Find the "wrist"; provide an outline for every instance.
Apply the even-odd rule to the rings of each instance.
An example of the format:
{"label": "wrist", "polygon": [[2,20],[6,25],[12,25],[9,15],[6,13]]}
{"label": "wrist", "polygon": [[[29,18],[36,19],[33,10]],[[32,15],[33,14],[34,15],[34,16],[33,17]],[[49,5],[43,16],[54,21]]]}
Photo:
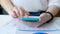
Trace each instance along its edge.
{"label": "wrist", "polygon": [[46,15],[50,16],[47,18],[51,17],[50,18],[47,22],[47,23],[53,20],[54,16],[52,13],[48,12],[43,12],[47,14]]}

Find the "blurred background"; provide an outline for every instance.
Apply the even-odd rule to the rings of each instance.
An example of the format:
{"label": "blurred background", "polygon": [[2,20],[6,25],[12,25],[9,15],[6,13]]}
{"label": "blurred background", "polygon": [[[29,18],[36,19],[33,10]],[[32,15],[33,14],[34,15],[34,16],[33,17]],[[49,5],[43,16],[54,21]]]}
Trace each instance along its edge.
{"label": "blurred background", "polygon": [[0,15],[8,15],[8,13],[4,10],[2,6],[0,4]]}
{"label": "blurred background", "polygon": [[2,8],[0,4],[0,14],[2,14]]}

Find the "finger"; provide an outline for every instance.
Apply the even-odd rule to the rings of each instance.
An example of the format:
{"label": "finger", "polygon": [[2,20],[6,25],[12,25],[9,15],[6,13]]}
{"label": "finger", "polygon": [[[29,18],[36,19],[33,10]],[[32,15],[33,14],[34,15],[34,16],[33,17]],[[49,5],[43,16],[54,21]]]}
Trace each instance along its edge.
{"label": "finger", "polygon": [[28,16],[29,14],[28,10],[27,12],[22,6],[21,9],[24,13],[24,16]]}
{"label": "finger", "polygon": [[21,6],[21,10],[24,11],[26,10]]}
{"label": "finger", "polygon": [[39,22],[42,22],[43,21],[42,16],[39,16]]}
{"label": "finger", "polygon": [[25,23],[27,21],[23,21],[19,19],[16,19],[17,21],[21,23]]}
{"label": "finger", "polygon": [[21,17],[22,15],[23,17],[23,13],[24,13],[22,9],[21,8],[20,6],[18,9]]}
{"label": "finger", "polygon": [[14,9],[17,16],[19,17],[19,13],[18,8],[15,7]]}
{"label": "finger", "polygon": [[16,8],[14,7],[13,11],[12,9],[13,13],[12,11],[12,17],[17,18],[15,17],[19,17],[18,16],[16,12]]}
{"label": "finger", "polygon": [[28,17],[29,16],[29,12],[26,11],[25,13],[25,17]]}
{"label": "finger", "polygon": [[12,16],[12,17],[17,18],[18,17],[15,11],[13,11]]}
{"label": "finger", "polygon": [[27,12],[22,6],[21,9],[23,12],[24,17],[26,14],[27,16]]}
{"label": "finger", "polygon": [[45,16],[46,15],[42,14],[39,16],[40,20],[38,21],[44,22],[45,20]]}
{"label": "finger", "polygon": [[16,19],[17,21],[21,23],[22,21],[18,19]]}

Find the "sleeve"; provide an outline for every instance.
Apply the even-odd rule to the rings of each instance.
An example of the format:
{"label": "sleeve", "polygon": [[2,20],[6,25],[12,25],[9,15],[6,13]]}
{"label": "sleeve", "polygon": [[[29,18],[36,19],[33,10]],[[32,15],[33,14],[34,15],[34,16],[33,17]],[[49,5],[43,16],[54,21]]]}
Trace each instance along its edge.
{"label": "sleeve", "polygon": [[49,0],[48,7],[54,5],[60,7],[60,0]]}

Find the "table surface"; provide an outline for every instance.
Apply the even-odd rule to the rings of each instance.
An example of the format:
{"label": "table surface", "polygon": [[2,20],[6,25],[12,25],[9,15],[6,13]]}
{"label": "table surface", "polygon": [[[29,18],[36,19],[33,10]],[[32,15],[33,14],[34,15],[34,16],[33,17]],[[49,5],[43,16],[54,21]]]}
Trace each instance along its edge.
{"label": "table surface", "polygon": [[[0,34],[16,34],[17,28],[12,26],[4,26],[5,24],[9,22],[9,21],[13,19],[11,16],[7,15],[0,15]],[[57,23],[60,28],[60,17],[55,17],[53,21],[53,22]],[[54,32],[53,34],[59,34],[60,32],[60,31],[56,31],[58,32]],[[22,32],[19,33],[22,34]],[[52,34],[51,32],[50,34]],[[7,27],[9,28],[6,28]],[[30,34],[31,34],[31,33],[30,32]]]}

